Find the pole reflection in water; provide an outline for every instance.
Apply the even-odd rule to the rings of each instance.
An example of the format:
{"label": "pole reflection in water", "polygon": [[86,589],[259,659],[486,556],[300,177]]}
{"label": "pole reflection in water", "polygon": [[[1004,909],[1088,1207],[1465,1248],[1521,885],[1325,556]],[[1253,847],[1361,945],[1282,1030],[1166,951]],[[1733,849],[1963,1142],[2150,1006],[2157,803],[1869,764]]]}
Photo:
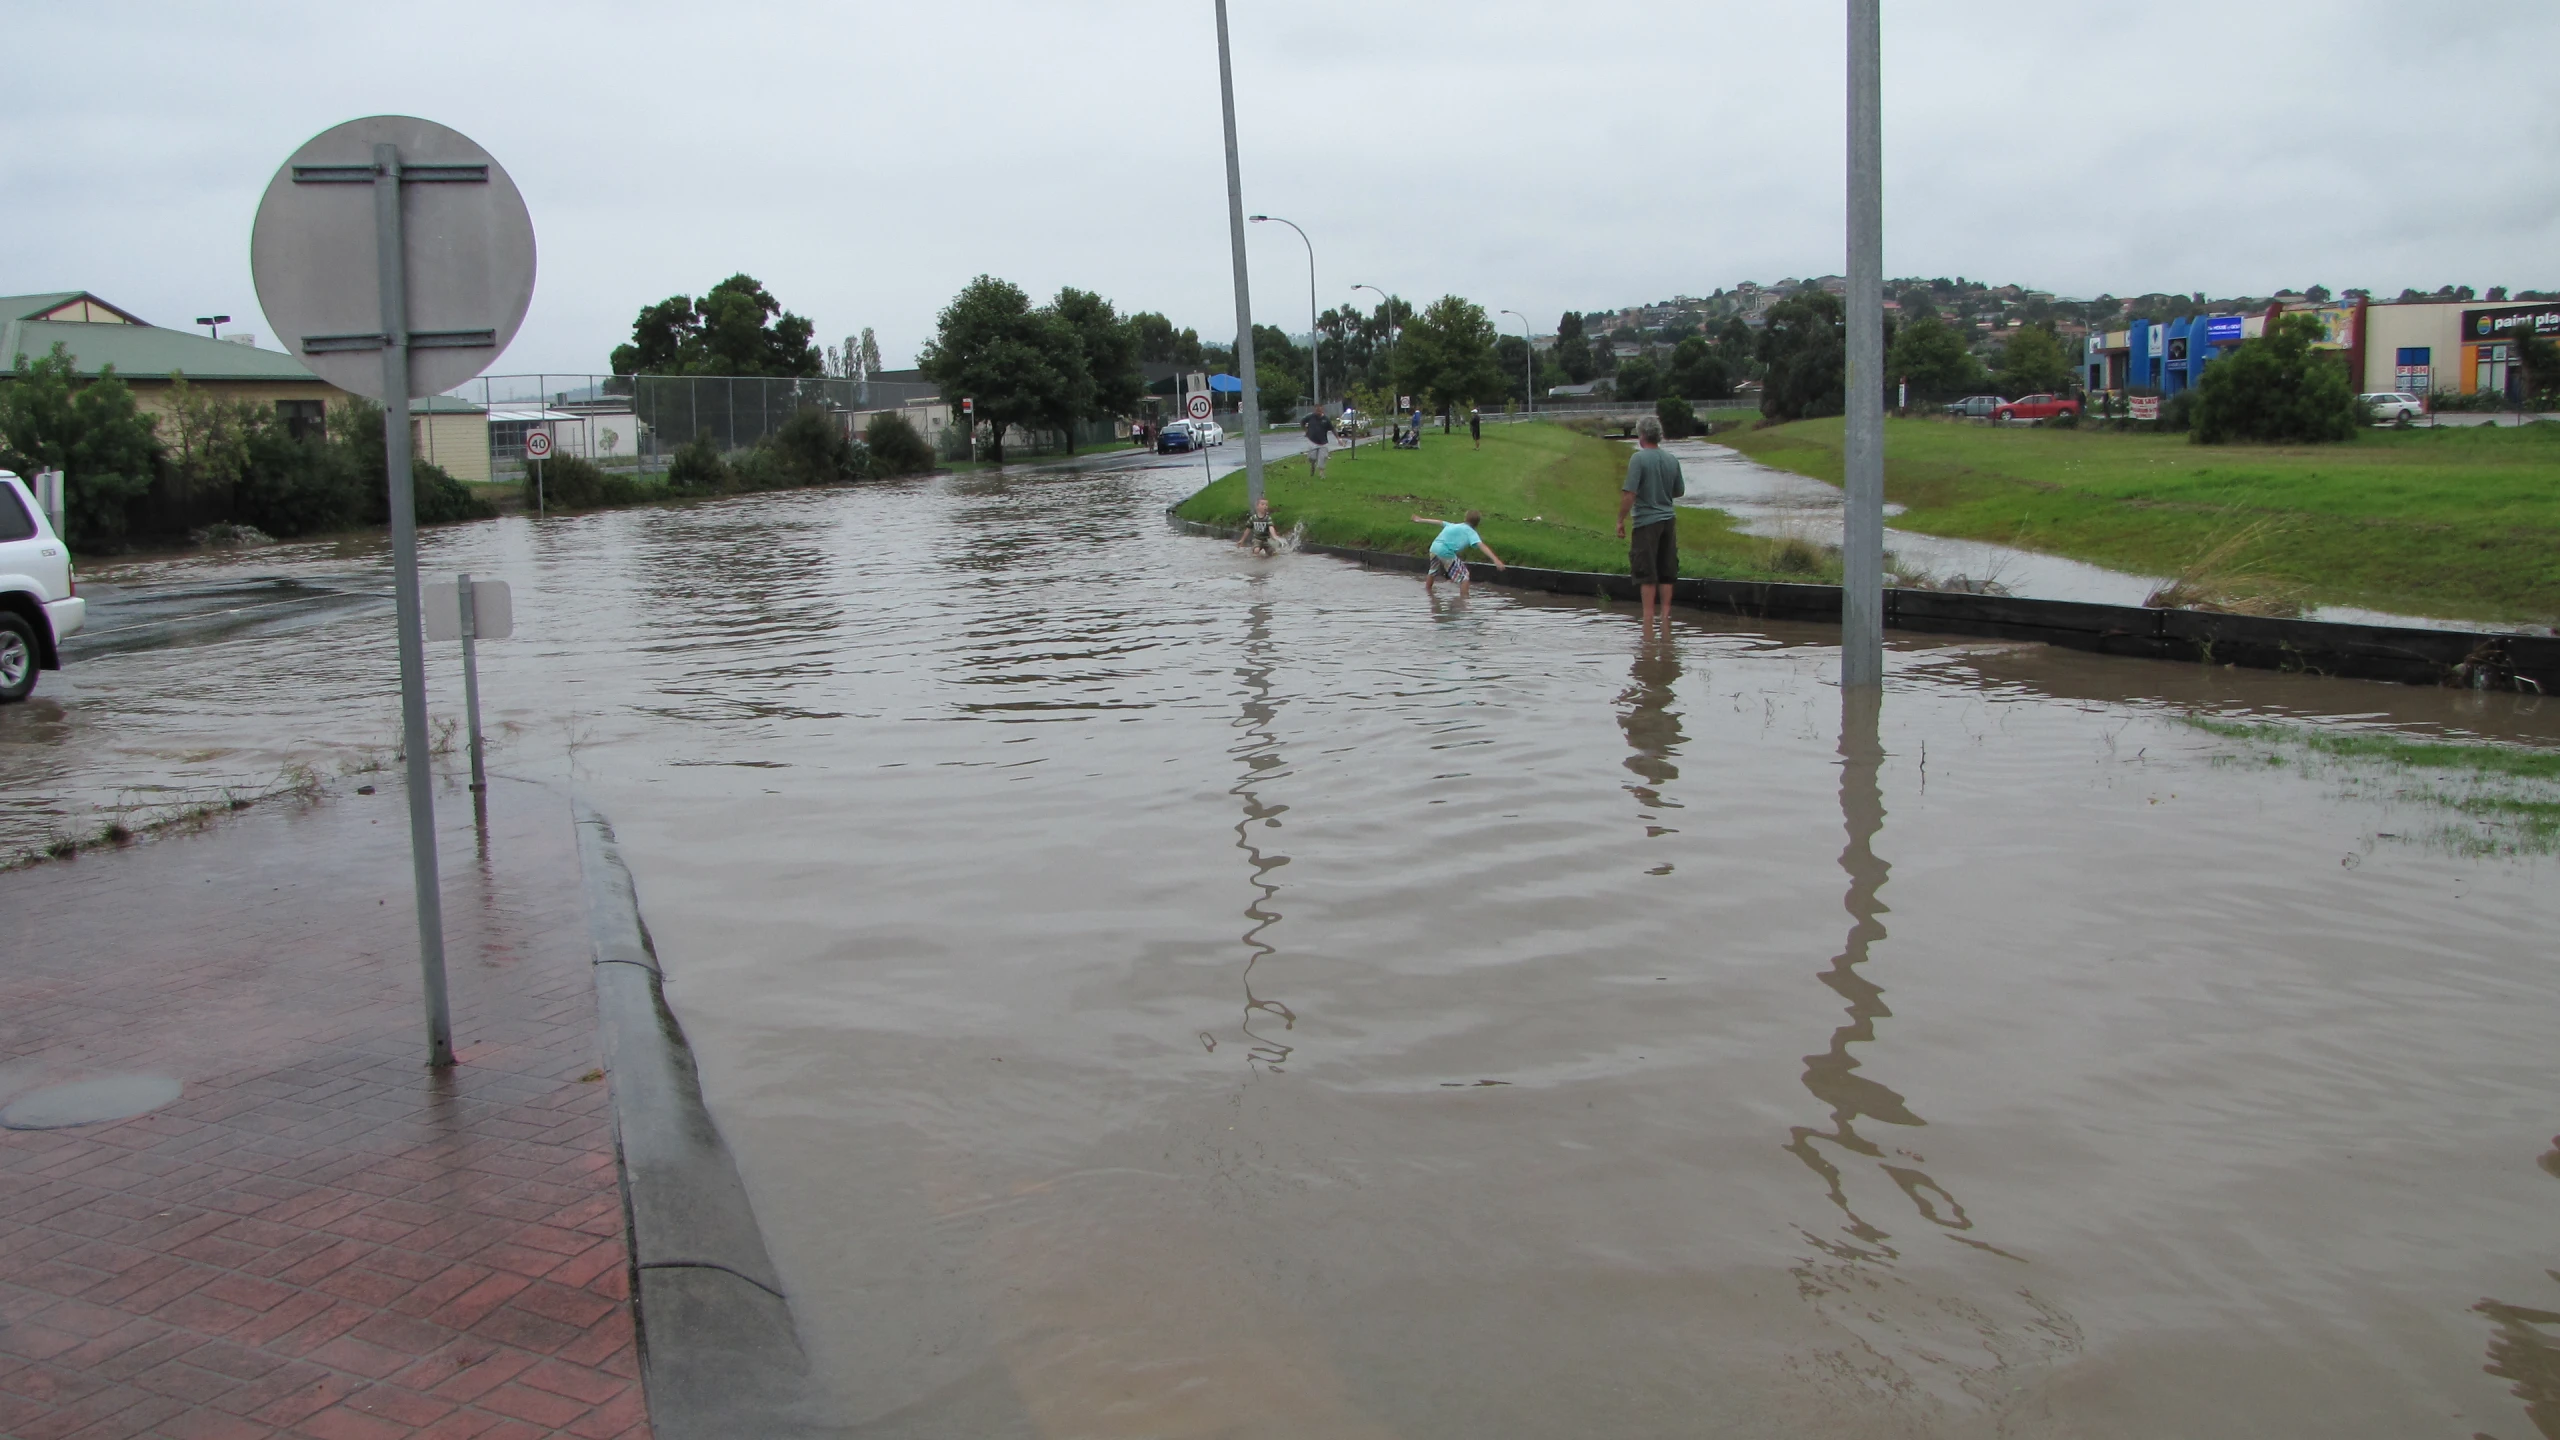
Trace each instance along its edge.
{"label": "pole reflection in water", "polygon": [[[1682,807],[1664,795],[1662,788],[1681,774],[1674,761],[1687,738],[1682,728],[1680,712],[1671,708],[1682,669],[1676,648],[1668,641],[1657,642],[1645,641],[1632,665],[1629,684],[1618,695],[1619,723],[1631,752],[1622,762],[1638,779],[1625,787],[1639,802],[1649,838],[1678,833],[1661,822],[1661,811]],[[1666,862],[1647,872],[1658,875],[1671,873],[1673,866]]]}
{"label": "pole reflection in water", "polygon": [[[1873,849],[1885,815],[1879,775],[1884,756],[1879,737],[1881,690],[1875,687],[1846,687],[1842,692],[1840,805],[1847,839],[1838,862],[1849,879],[1843,906],[1852,918],[1845,945],[1820,979],[1848,1003],[1849,1022],[1835,1029],[1827,1051],[1805,1057],[1804,1086],[1830,1109],[1830,1130],[1794,1126],[1787,1149],[1824,1180],[1830,1201],[1848,1219],[1844,1230],[1861,1244],[1817,1241],[1833,1253],[1871,1259],[1896,1258],[1889,1233],[1863,1218],[1851,1204],[1842,1170],[1822,1150],[1825,1145],[1874,1161],[1928,1221],[1949,1231],[1970,1230],[1973,1224],[1956,1198],[1918,1167],[1922,1157],[1898,1146],[1894,1153],[1912,1164],[1893,1164],[1883,1148],[1857,1130],[1859,1119],[1915,1128],[1926,1125],[1897,1091],[1863,1075],[1849,1047],[1875,1039],[1875,1021],[1891,1017],[1880,987],[1862,973],[1873,946],[1887,937],[1882,916],[1890,911],[1880,897],[1892,869]],[[1962,1243],[1999,1254],[2007,1253],[1968,1236],[1954,1235]]]}
{"label": "pole reflection in water", "polygon": [[[1237,846],[1248,858],[1255,895],[1244,910],[1250,926],[1241,937],[1247,953],[1241,977],[1245,1005],[1239,1027],[1245,1038],[1247,1063],[1276,1070],[1288,1059],[1293,1047],[1269,1030],[1275,1019],[1282,1034],[1294,1029],[1295,1013],[1279,1001],[1260,998],[1253,987],[1256,965],[1276,951],[1262,936],[1282,915],[1272,906],[1279,889],[1273,873],[1290,862],[1287,855],[1264,851],[1259,832],[1279,828],[1288,805],[1264,802],[1256,787],[1286,775],[1275,722],[1280,704],[1272,696],[1271,604],[1261,600],[1249,608],[1244,665],[1238,671],[1247,691],[1236,727],[1243,733],[1229,753],[1243,763],[1243,772],[1229,793],[1242,800],[1243,814],[1236,827]],[[1213,1036],[1203,1040],[1214,1051]]]}

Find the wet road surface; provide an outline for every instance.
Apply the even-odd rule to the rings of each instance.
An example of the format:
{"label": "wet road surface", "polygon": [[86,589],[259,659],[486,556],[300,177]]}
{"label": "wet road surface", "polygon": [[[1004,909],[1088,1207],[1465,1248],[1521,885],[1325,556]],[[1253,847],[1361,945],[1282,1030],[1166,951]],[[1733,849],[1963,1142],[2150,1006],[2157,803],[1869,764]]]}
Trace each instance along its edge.
{"label": "wet road surface", "polygon": [[[1898,638],[1880,710],[1842,707],[1828,631],[1688,620],[1670,645],[1640,643],[1624,609],[1480,591],[1468,601],[1313,556],[1258,561],[1161,523],[1200,470],[1175,456],[1086,475],[988,475],[431,532],[428,564],[512,580],[519,638],[481,651],[501,771],[570,779],[615,820],[682,1014],[820,1366],[865,1435],[2529,1436],[2529,1387],[2551,1394],[2560,1225],[2551,1048],[2560,1002],[2548,860],[2474,858],[2412,840],[2423,805],[2296,766],[2244,765],[2177,717],[2188,707],[2555,743],[2560,712],[2532,701]],[[0,716],[0,770],[18,833],[144,785],[241,784],[280,763],[347,764],[393,732],[386,627],[344,623],[96,658]],[[367,570],[367,555],[315,547],[153,569],[130,582]],[[456,711],[451,647],[434,647],[438,715]]]}

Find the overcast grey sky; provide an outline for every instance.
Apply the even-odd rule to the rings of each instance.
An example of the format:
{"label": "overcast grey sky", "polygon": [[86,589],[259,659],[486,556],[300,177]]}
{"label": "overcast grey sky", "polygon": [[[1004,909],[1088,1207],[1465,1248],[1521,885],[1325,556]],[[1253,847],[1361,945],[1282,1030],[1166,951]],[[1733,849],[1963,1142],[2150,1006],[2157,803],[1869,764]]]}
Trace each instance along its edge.
{"label": "overcast grey sky", "polygon": [[[641,305],[747,270],[831,340],[872,325],[892,365],[907,363],[951,293],[982,271],[1045,295],[1072,283],[1223,338],[1234,329],[1210,0],[948,4],[563,3],[409,5],[0,2],[12,71],[0,136],[0,293],[88,288],[164,325],[218,309],[265,337],[246,263],[252,207],[276,166],[309,135],[363,113],[423,114],[471,134],[513,171],[535,216],[542,271],[526,326],[495,371],[598,371]],[[2560,289],[2559,5],[2549,0],[2151,0],[2143,5],[1884,0],[1887,273],[1965,275],[2076,293],[2471,284]],[[1838,0],[1418,4],[1384,0],[1231,0],[1246,207],[1295,219],[1316,239],[1322,305],[1367,282],[1423,299],[1451,291],[1535,318],[1842,268],[1843,6]],[[1299,332],[1307,325],[1305,252],[1285,228],[1249,227],[1257,319]]]}

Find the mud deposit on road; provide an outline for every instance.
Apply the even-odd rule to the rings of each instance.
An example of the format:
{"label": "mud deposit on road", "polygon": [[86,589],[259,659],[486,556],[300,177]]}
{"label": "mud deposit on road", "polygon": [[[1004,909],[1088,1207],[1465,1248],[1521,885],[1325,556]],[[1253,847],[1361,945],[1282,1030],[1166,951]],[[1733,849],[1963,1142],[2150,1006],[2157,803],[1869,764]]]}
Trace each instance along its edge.
{"label": "mud deposit on road", "polygon": [[[2517,700],[1900,638],[1879,714],[1841,706],[1827,631],[1689,620],[1670,647],[1641,645],[1625,611],[1480,591],[1466,603],[1324,559],[1250,560],[1158,519],[1200,472],[1175,462],[1098,475],[982,477],[437,532],[429,563],[513,580],[519,639],[482,650],[502,771],[573,777],[616,824],[683,1016],[818,1361],[867,1435],[2530,1436],[2524,1396],[2553,1394],[2560,1237],[2552,1054],[2560,1007],[2551,862],[2428,843],[2445,817],[2387,784],[2229,756],[2185,711],[2553,742],[2560,711]],[[93,660],[0,719],[12,839],[135,785],[345,759],[392,733],[385,627],[364,619]],[[457,706],[451,654],[438,654],[439,715]],[[345,554],[252,566],[346,570]]]}

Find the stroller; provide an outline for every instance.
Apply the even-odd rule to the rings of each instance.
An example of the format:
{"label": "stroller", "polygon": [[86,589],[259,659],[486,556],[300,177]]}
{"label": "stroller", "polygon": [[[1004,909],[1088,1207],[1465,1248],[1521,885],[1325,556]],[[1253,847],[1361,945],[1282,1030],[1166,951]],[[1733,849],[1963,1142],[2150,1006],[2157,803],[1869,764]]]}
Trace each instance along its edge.
{"label": "stroller", "polygon": [[1410,426],[1398,425],[1394,432],[1392,443],[1397,449],[1418,449],[1419,436],[1421,431],[1421,420],[1417,414],[1414,423]]}

